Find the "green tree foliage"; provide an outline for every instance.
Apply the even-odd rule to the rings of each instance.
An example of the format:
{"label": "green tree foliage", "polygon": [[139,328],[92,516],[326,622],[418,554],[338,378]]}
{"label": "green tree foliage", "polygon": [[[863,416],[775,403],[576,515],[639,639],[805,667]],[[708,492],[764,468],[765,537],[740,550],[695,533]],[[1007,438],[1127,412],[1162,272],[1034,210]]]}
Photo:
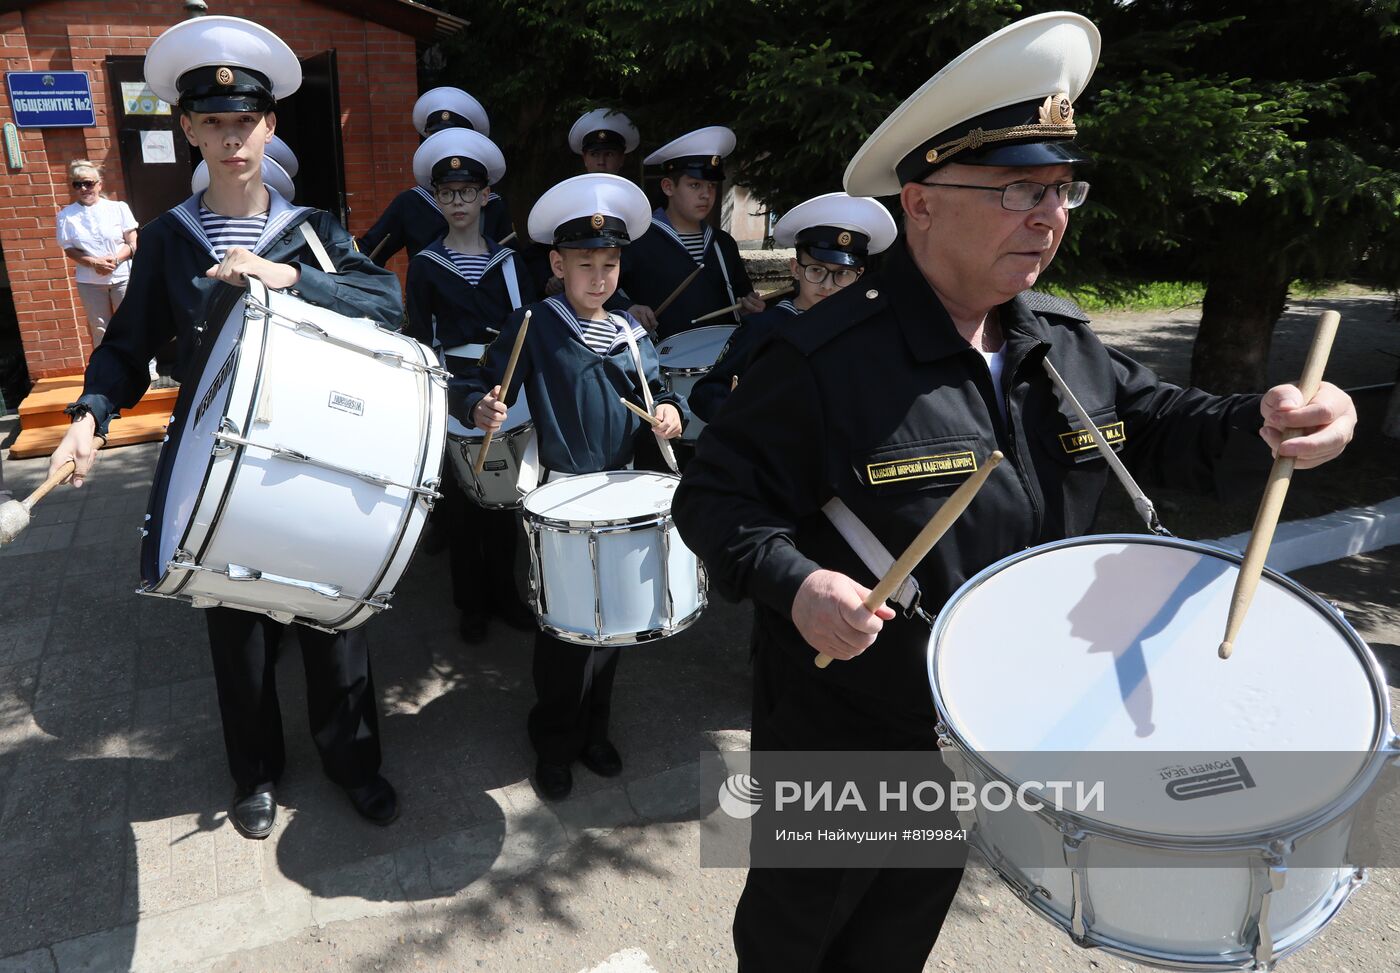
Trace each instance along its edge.
{"label": "green tree foliage", "polygon": [[[1205,314],[1193,364],[1194,380],[1209,388],[1257,387],[1262,381],[1270,334],[1291,280],[1359,279],[1391,288],[1400,281],[1400,0],[1087,0],[1072,6],[1098,24],[1104,36],[1103,60],[1075,111],[1083,143],[1095,156],[1090,203],[1078,212],[1052,273],[1058,283],[1108,283],[1163,269],[1206,279]],[[564,143],[569,124],[586,108],[608,103],[628,112],[644,134],[632,175],[640,175],[640,156],[688,129],[726,123],[740,138],[732,166],[760,198],[779,211],[808,196],[837,189],[849,158],[887,113],[952,57],[988,33],[1029,14],[1066,6],[1061,2],[895,0],[876,6],[821,0],[448,0],[448,8],[472,21],[472,27],[445,45],[446,67],[431,82],[459,84],[483,100],[511,167],[506,186],[519,223],[538,192],[580,168]]]}

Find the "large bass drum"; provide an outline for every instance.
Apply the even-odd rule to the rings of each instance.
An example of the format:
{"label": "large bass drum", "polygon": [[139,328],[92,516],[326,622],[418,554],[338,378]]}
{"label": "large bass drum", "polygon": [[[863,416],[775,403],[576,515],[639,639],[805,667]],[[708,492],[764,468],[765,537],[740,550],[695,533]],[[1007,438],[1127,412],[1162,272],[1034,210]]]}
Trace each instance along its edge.
{"label": "large bass drum", "polygon": [[1102,535],[1051,543],[1004,559],[968,581],[940,612],[929,644],[928,671],[939,718],[940,744],[958,776],[982,792],[1016,792],[1031,782],[1070,781],[1099,786],[1099,801],[990,810],[985,802],[962,816],[971,842],[1025,902],[1080,943],[1169,969],[1210,970],[1267,969],[1322,930],[1365,876],[1353,840],[1365,830],[1359,813],[1396,751],[1386,685],[1368,648],[1334,608],[1283,576],[1266,570],[1230,660],[1217,658],[1240,557],[1200,543],[1141,535]]}
{"label": "large bass drum", "polygon": [[201,357],[198,376],[186,382],[170,424],[153,485],[141,557],[142,593],[183,600],[197,607],[224,605],[332,631],[352,629],[386,607],[413,553],[438,490],[446,429],[446,376],[429,349],[405,336],[307,303],[252,279]]}

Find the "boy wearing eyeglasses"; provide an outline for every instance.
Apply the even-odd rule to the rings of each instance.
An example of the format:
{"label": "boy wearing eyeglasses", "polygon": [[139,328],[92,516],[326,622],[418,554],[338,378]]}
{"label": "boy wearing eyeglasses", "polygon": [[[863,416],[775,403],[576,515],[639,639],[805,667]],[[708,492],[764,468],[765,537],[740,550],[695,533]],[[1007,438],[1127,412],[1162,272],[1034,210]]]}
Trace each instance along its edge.
{"label": "boy wearing eyeglasses", "polygon": [[[487,136],[461,126],[432,134],[415,152],[414,171],[417,184],[430,192],[448,225],[445,233],[422,248],[409,262],[406,300],[408,324],[404,332],[435,349],[447,368],[459,374],[476,365],[513,310],[536,299],[533,283],[512,250],[489,238],[482,220],[491,185],[506,173],[502,152]],[[468,499],[454,475],[444,476],[437,513],[446,529],[454,603],[460,613],[459,634],[469,644],[483,641],[492,615],[515,629],[534,630],[534,619],[517,594],[513,573],[498,566],[514,564],[518,530],[514,510],[486,510]]]}
{"label": "boy wearing eyeglasses", "polygon": [[786,213],[778,222],[773,233],[778,247],[795,247],[796,253],[789,266],[798,292],[762,312],[745,318],[743,326],[736,330],[714,367],[693,389],[688,401],[695,415],[709,423],[768,338],[782,324],[857,281],[865,271],[868,256],[885,251],[897,237],[897,227],[887,209],[872,198],[853,197],[839,191],[809,199]]}

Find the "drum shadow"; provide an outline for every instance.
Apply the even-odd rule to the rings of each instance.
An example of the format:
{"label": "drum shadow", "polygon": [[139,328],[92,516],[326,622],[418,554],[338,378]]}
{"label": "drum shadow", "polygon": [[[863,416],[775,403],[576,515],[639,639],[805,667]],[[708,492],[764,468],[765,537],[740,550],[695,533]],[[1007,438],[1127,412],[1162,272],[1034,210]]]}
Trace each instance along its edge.
{"label": "drum shadow", "polygon": [[272,489],[302,478],[312,478],[319,489],[325,491],[324,501],[333,503],[338,494],[347,492],[361,515],[370,515],[383,504],[391,504],[398,508],[406,508],[405,500],[388,496],[388,488],[350,475],[322,469],[315,466],[263,455],[264,450],[245,452],[240,471],[257,471],[258,478],[250,485],[260,489]]}
{"label": "drum shadow", "polygon": [[[1094,577],[1082,597],[1068,613],[1071,637],[1088,642],[1087,653],[1111,653],[1121,701],[1140,738],[1151,736],[1154,731],[1152,687],[1144,643],[1169,628],[1189,601],[1226,572],[1228,563],[1216,558],[1198,558],[1185,571],[1174,567],[1158,572],[1150,581],[1139,576],[1140,559],[1127,550],[1099,557],[1094,563]],[[1048,735],[1053,739],[1068,728],[1068,718]]]}

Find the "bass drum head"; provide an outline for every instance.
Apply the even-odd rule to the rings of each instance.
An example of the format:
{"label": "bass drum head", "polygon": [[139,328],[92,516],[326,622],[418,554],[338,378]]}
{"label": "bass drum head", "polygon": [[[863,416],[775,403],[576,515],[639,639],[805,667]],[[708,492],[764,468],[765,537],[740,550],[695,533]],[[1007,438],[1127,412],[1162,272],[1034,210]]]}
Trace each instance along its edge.
{"label": "bass drum head", "polygon": [[223,321],[211,340],[202,341],[190,372],[200,378],[183,383],[157,466],[148,511],[147,533],[143,541],[141,559],[142,580],[148,588],[156,584],[166,573],[168,564],[187,532],[208,475],[215,433],[226,414],[228,397],[234,383],[245,322],[242,292],[226,287],[227,297],[217,298],[206,320]]}
{"label": "bass drum head", "polygon": [[971,578],[948,602],[937,618],[927,657],[935,703],[951,737],[1006,781],[1051,780],[1057,767],[1074,779],[1104,779],[1105,808],[1084,814],[1094,821],[1137,833],[1195,837],[1253,834],[1323,811],[1363,778],[1389,728],[1389,698],[1367,647],[1328,606],[1306,590],[1269,571],[1261,580],[1230,660],[1217,658],[1238,570],[1238,557],[1205,545],[1173,539],[1107,534],[1058,542],[1009,557]]}
{"label": "bass drum head", "polygon": [[712,326],[697,328],[677,333],[661,341],[657,349],[661,367],[667,370],[681,370],[710,367],[717,361],[721,352],[735,330],[736,326]]}
{"label": "bass drum head", "polygon": [[[527,424],[531,421],[527,398],[524,394],[520,394],[515,404],[509,407],[507,418],[500,429],[496,432],[493,438],[498,439],[510,431]],[[465,440],[471,442],[480,442],[484,437],[481,430],[468,427],[453,416],[449,415],[447,425],[447,435],[451,438]]]}
{"label": "bass drum head", "polygon": [[640,471],[609,471],[568,477],[545,484],[525,496],[523,506],[527,514],[547,522],[578,524],[604,524],[654,521],[669,514],[672,498],[680,479],[674,475]]}

